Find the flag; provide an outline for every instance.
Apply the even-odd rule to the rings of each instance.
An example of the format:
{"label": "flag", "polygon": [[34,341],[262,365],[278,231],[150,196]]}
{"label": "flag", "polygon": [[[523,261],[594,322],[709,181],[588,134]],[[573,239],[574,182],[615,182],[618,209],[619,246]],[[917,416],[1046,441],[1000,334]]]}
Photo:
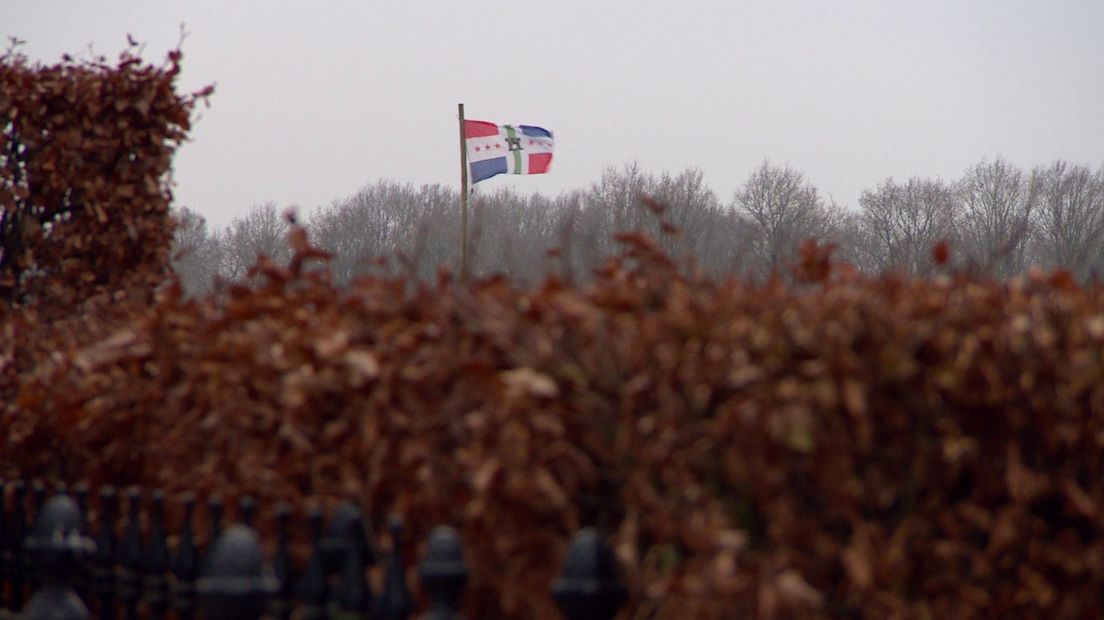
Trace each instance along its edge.
{"label": "flag", "polygon": [[529,125],[499,125],[483,121],[464,120],[465,141],[471,182],[473,184],[499,174],[541,174],[549,171],[554,144],[552,132],[543,128]]}

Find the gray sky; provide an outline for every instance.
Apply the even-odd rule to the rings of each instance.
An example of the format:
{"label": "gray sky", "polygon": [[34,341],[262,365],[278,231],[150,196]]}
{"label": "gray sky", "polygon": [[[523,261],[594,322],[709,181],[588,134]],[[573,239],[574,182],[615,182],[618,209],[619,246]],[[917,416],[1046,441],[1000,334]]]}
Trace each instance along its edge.
{"label": "gray sky", "polygon": [[980,158],[1000,154],[1024,168],[1062,158],[1096,167],[1104,162],[1104,0],[992,0],[684,2],[561,0],[554,2],[428,1],[352,2],[212,1],[208,2],[0,0],[0,35],[26,39],[25,54],[52,64],[64,53],[93,49],[114,59],[129,34],[147,43],[144,58],[159,62],[187,28],[182,88],[193,90],[215,82],[216,92],[175,161],[176,202],[197,210],[217,227],[267,199],[305,211],[348,195],[379,178],[459,186],[457,102],[464,102],[467,118],[541,125],[554,131],[558,148],[550,175],[498,176],[479,185],[550,194],[589,186],[607,165],[637,160],[647,172],[703,170],[706,181],[725,202],[763,159],[790,164],[839,203],[855,207],[859,193],[887,177],[936,176],[951,180]]}

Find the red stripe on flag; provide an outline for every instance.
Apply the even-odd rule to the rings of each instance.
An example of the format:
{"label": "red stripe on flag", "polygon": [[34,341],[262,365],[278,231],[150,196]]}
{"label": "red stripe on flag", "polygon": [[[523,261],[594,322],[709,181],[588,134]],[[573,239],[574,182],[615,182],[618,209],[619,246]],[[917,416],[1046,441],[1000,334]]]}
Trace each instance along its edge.
{"label": "red stripe on flag", "polygon": [[493,123],[482,121],[465,120],[465,138],[471,138],[495,136],[499,135],[499,130],[497,125]]}
{"label": "red stripe on flag", "polygon": [[529,154],[529,168],[528,172],[531,174],[547,173],[550,167],[552,157],[552,153],[541,153],[537,154]]}

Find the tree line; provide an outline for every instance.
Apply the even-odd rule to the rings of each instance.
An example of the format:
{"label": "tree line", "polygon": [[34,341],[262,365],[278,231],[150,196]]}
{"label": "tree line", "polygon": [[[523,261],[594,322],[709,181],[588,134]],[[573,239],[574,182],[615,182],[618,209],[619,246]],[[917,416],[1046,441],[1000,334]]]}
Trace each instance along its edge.
{"label": "tree line", "polygon": [[[894,271],[907,275],[929,275],[936,267],[932,250],[939,242],[949,242],[955,267],[1003,279],[1032,267],[1065,268],[1082,281],[1096,280],[1104,271],[1104,169],[1060,160],[1025,171],[1001,158],[983,160],[967,168],[958,180],[931,178],[888,179],[860,193],[858,208],[847,208],[825,198],[804,174],[789,166],[763,162],[725,203],[705,183],[699,169],[656,175],[642,171],[636,163],[607,168],[590,187],[550,197],[539,194],[522,195],[507,187],[472,193],[468,259],[472,276],[502,274],[528,286],[553,273],[573,281],[584,280],[620,249],[615,237],[618,232],[641,230],[656,238],[670,255],[714,276],[738,275],[757,279],[785,273],[801,242],[809,237],[837,244],[836,256],[868,272]],[[344,284],[364,274],[404,275],[422,281],[433,280],[443,266],[456,271],[460,258],[458,191],[442,184],[415,185],[380,179],[348,197],[310,211],[303,219],[314,243],[335,255],[328,266],[335,281]],[[211,229],[196,212],[180,207],[172,262],[188,294],[210,292],[217,281],[242,281],[260,253],[282,263],[290,258],[285,217],[272,201],[255,206],[221,230]],[[659,213],[640,202],[643,195],[666,207]]]}

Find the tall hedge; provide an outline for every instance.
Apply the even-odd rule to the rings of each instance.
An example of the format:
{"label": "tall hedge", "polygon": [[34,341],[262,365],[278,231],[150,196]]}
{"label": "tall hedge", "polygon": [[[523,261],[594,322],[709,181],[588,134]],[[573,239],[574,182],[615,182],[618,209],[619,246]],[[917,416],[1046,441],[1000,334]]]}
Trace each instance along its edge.
{"label": "tall hedge", "polygon": [[172,230],[169,219],[171,157],[189,130],[191,108],[210,91],[184,96],[176,93],[175,82],[180,70],[180,51],[171,51],[164,67],[146,64],[130,49],[114,65],[101,58],[84,62],[67,58],[55,66],[36,65],[14,50],[0,56],[0,262],[0,298],[24,303],[28,295],[69,308],[93,295],[131,286],[151,287],[166,276]]}

